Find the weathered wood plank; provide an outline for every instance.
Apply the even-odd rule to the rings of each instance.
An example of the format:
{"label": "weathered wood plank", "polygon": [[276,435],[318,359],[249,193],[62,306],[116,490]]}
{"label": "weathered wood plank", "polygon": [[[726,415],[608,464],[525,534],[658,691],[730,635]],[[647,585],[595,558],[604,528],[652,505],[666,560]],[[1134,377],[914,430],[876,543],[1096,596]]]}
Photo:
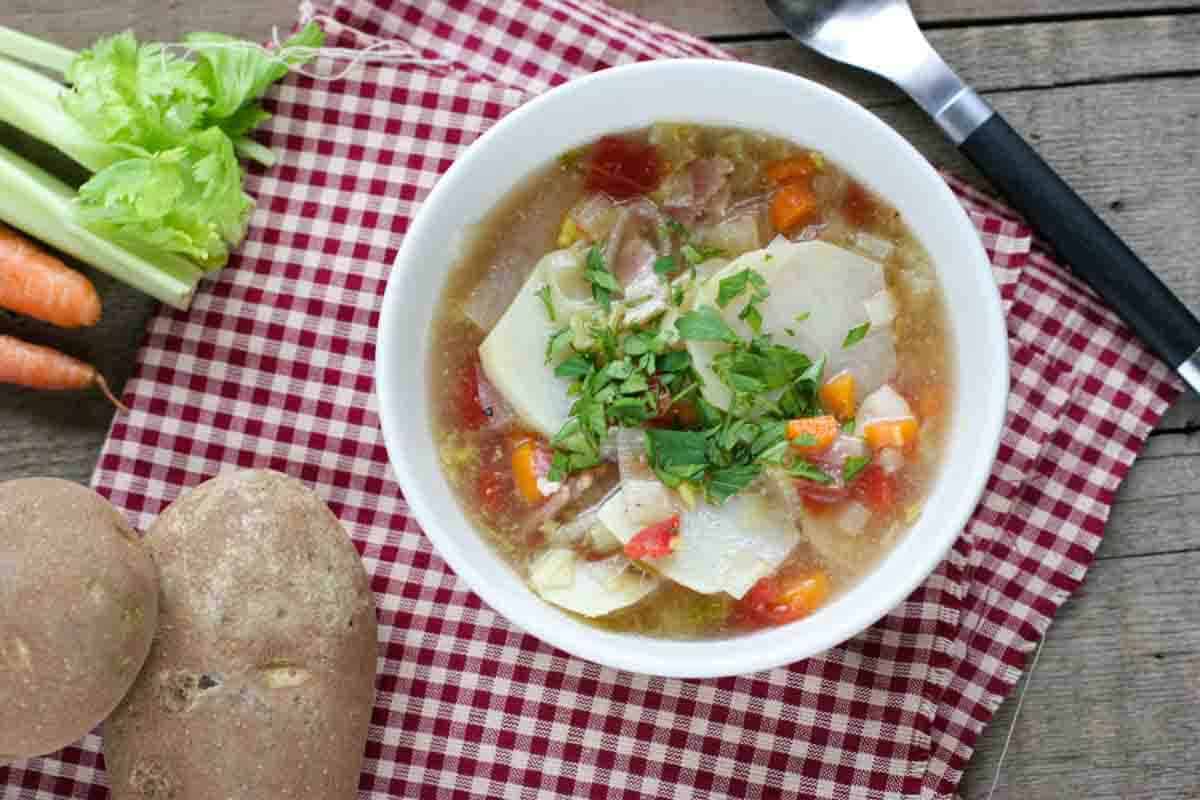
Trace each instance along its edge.
{"label": "weathered wood plank", "polygon": [[[1044,88],[1084,82],[1091,83],[1200,70],[1200,14],[1182,14],[965,28],[936,29],[926,32],[932,44],[968,83],[980,91]],[[865,104],[900,98],[900,92],[881,79],[823,58],[788,38],[730,44],[725,47],[737,58],[800,74],[849,95]]]}
{"label": "weathered wood plank", "polygon": [[261,41],[268,39],[274,24],[285,32],[297,18],[298,0],[256,0],[244,3],[225,0],[195,2],[139,0],[98,0],[82,3],[72,0],[7,0],[0,12],[0,23],[46,38],[68,47],[77,48],[88,45],[98,37],[126,29],[134,29],[140,38],[169,41],[188,32],[202,30],[226,32]]}
{"label": "weathered wood plank", "polygon": [[[951,24],[1003,20],[1028,20],[1109,14],[1128,14],[1134,10],[1147,13],[1196,9],[1200,6],[1195,0],[1140,0],[1135,4],[1127,0],[910,0],[915,14],[921,23]],[[706,36],[740,36],[781,32],[782,27],[761,0],[690,0],[686,3],[675,0],[609,0],[612,5],[674,27]]]}
{"label": "weathered wood plank", "polygon": [[[1200,552],[1098,562],[1089,573],[1086,584],[1058,615],[1035,673],[1002,772],[996,800],[1061,800],[1066,797],[1093,800],[1168,800],[1200,797],[1200,719],[1195,712],[1200,695],[1200,606],[1195,601],[1194,587],[1200,578]],[[1015,705],[1014,694],[985,732],[960,791],[969,800],[986,798]]]}

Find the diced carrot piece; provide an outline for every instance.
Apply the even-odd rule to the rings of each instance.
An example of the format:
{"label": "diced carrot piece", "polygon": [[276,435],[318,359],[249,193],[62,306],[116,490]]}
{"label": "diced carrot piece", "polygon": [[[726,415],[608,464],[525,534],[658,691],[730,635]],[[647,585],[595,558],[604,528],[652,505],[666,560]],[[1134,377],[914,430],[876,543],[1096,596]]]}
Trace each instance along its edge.
{"label": "diced carrot piece", "polygon": [[780,185],[809,178],[815,173],[816,167],[811,154],[804,154],[770,162],[765,166],[765,172],[769,180],[776,185]]}
{"label": "diced carrot piece", "polygon": [[817,217],[818,206],[816,196],[810,188],[799,183],[790,183],[778,188],[772,200],[770,210],[770,220],[776,231],[786,234],[805,224],[813,221]]}
{"label": "diced carrot piece", "polygon": [[853,418],[856,410],[855,395],[855,381],[853,375],[848,371],[843,371],[826,382],[821,388],[819,393],[821,401],[825,409],[833,413],[840,422]]}
{"label": "diced carrot piece", "polygon": [[759,580],[742,600],[742,608],[752,620],[766,625],[780,625],[806,617],[822,606],[831,594],[831,583],[828,575],[819,569],[789,578],[770,576]]}
{"label": "diced carrot piece", "polygon": [[916,393],[916,410],[921,419],[929,419],[941,415],[945,410],[948,399],[948,387],[942,383],[930,383],[922,386]]}
{"label": "diced carrot piece", "polygon": [[904,417],[906,418],[878,420],[866,424],[863,429],[864,438],[873,451],[878,451],[887,447],[893,447],[910,453],[916,447],[919,428],[917,421],[914,417]]}
{"label": "diced carrot piece", "polygon": [[538,482],[549,470],[550,455],[534,439],[525,438],[515,444],[512,454],[511,461],[514,483],[523,500],[530,505],[536,505],[546,498]]}
{"label": "diced carrot piece", "polygon": [[624,546],[624,552],[627,557],[634,560],[661,558],[671,554],[674,550],[680,537],[681,516],[677,514],[661,522],[648,526],[633,536]]}
{"label": "diced carrot piece", "polygon": [[862,502],[874,512],[887,512],[895,506],[899,493],[898,483],[895,477],[889,474],[878,465],[872,464],[865,468],[854,481],[851,485],[851,494]]}
{"label": "diced carrot piece", "polygon": [[794,419],[788,422],[786,434],[796,452],[805,456],[813,456],[822,454],[832,446],[840,433],[840,426],[836,418],[830,415],[817,417]]}

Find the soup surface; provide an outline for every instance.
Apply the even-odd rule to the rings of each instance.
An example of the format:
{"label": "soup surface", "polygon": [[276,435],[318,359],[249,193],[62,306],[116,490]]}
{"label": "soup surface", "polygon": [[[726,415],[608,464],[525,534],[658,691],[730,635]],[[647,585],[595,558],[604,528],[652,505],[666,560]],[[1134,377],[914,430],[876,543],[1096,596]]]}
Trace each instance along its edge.
{"label": "soup surface", "polygon": [[927,255],[893,208],[819,153],[753,131],[659,123],[647,129],[610,136],[563,155],[512,191],[478,228],[464,260],[453,270],[435,319],[429,381],[441,462],[468,516],[541,598],[605,628],[676,638],[712,637],[800,620],[858,580],[915,520],[936,472],[952,397],[951,350],[939,286]]}

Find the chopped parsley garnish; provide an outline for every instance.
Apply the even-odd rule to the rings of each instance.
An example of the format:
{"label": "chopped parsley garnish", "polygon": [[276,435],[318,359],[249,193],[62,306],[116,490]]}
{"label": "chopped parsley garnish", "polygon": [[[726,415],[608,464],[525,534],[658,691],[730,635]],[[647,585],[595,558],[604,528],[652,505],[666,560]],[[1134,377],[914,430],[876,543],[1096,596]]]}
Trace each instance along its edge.
{"label": "chopped parsley garnish", "polygon": [[796,323],[802,323],[811,317],[811,311],[806,311],[795,315],[794,319]]}
{"label": "chopped parsley garnish", "polygon": [[811,481],[823,485],[834,483],[834,478],[826,473],[819,467],[809,462],[802,459],[797,459],[787,467],[789,474],[795,477]]}
{"label": "chopped parsley garnish", "polygon": [[846,458],[843,467],[843,480],[848,483],[855,479],[869,464],[872,461],[870,455],[862,456],[850,456]]}
{"label": "chopped parsley garnish", "polygon": [[699,245],[694,245],[689,243],[683,245],[680,249],[681,254],[688,265],[693,267],[706,261],[712,258],[720,257],[724,255],[724,250],[718,248]]}
{"label": "chopped parsley garnish", "polygon": [[547,315],[551,322],[556,322],[557,318],[556,311],[553,303],[551,286],[547,283],[538,291],[538,295],[546,309]]}
{"label": "chopped parsley garnish", "polygon": [[870,322],[867,321],[849,330],[842,344],[843,349],[848,348],[860,342],[867,334],[870,328]]}
{"label": "chopped parsley garnish", "polygon": [[592,245],[587,254],[584,276],[587,281],[592,284],[592,297],[606,312],[611,309],[611,293],[619,291],[620,287],[615,277],[606,264],[601,249],[599,245]]}
{"label": "chopped parsley garnish", "polygon": [[682,339],[695,341],[718,341],[734,344],[741,340],[715,309],[706,305],[684,314],[675,322],[675,326]]}

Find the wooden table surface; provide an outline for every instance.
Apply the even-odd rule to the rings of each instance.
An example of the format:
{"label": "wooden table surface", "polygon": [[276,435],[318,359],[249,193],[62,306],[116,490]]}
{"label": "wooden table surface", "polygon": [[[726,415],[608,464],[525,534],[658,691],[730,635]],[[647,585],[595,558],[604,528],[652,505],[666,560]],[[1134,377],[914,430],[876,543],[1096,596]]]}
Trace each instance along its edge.
{"label": "wooden table surface", "polygon": [[[1200,401],[1186,396],[1166,415],[1120,492],[1100,553],[1082,590],[1062,610],[1049,635],[1000,775],[996,798],[1200,798],[1200,577],[1200,492]],[[1200,0],[917,0],[912,4],[935,47],[1018,128],[1185,301],[1200,311],[1200,155]],[[785,37],[760,0],[617,0],[616,5],[715,40],[743,59],[791,70],[832,86],[870,107],[914,142],[930,160],[983,183],[920,113],[883,82],[808,54]],[[287,26],[295,18],[295,0],[4,0],[0,22],[78,48],[100,34],[130,27],[143,37],[168,40],[190,30],[213,29],[264,40],[273,25]],[[0,386],[0,479],[48,474],[86,482],[112,414],[95,396],[46,396]],[[144,324],[153,310],[151,302],[96,275],[105,303],[105,320],[93,332],[64,334],[7,316],[0,317],[0,331],[47,343],[92,361],[119,387],[128,377]],[[987,798],[1016,703],[1009,700],[984,735],[961,789],[964,799]]]}

